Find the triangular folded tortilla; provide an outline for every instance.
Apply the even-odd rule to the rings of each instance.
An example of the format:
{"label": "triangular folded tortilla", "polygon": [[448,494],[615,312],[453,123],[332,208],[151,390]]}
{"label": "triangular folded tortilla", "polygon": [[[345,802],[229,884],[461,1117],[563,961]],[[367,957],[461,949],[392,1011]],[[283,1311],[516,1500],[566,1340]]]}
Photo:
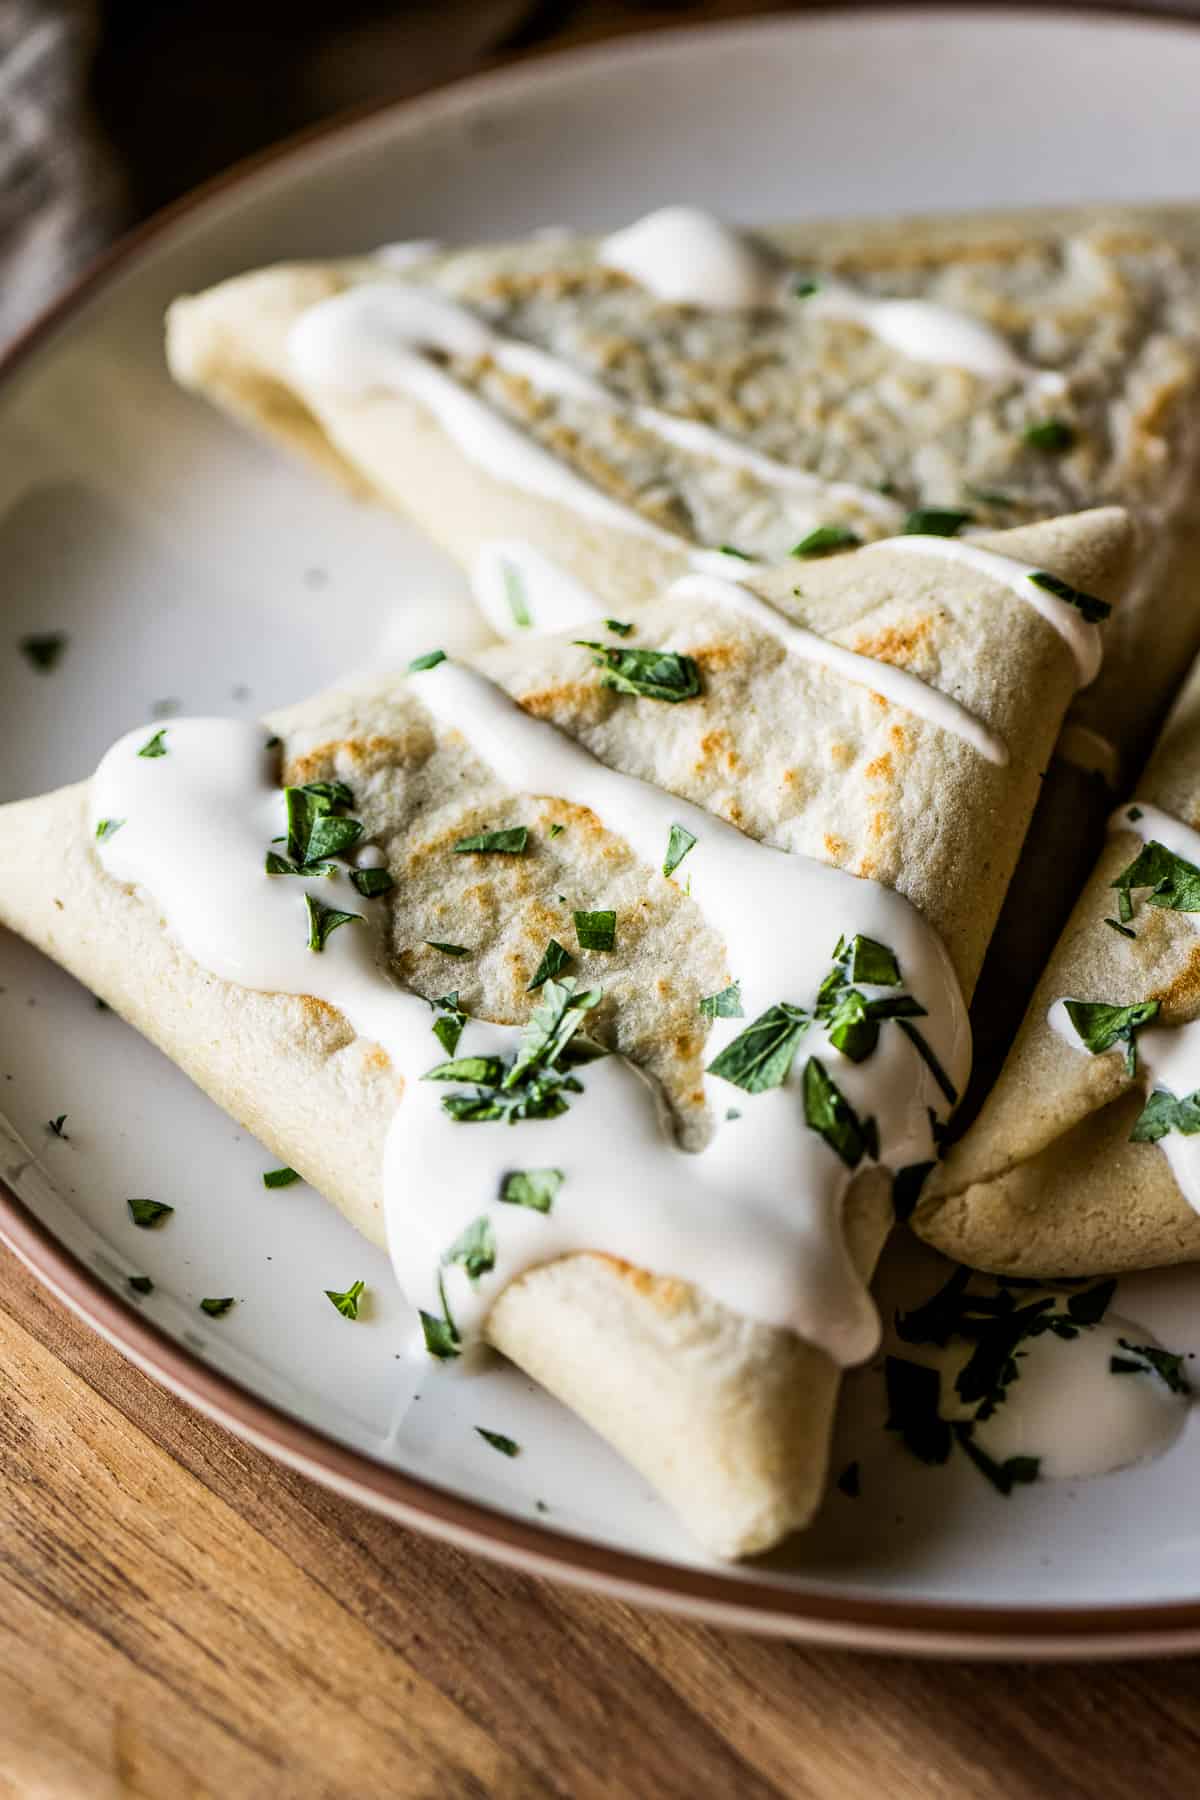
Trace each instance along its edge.
{"label": "triangular folded tortilla", "polygon": [[949,1255],[978,1268],[1020,1274],[1093,1275],[1189,1261],[1200,1255],[1200,1217],[1181,1189],[1161,1140],[1130,1140],[1155,1079],[1143,1053],[1131,1075],[1123,1041],[1107,1052],[1091,1055],[1072,1032],[1054,1028],[1050,1010],[1063,999],[1101,1001],[1124,1007],[1157,1000],[1160,1025],[1176,1037],[1200,1015],[1200,946],[1195,915],[1167,904],[1173,897],[1142,886],[1131,894],[1132,916],[1123,925],[1116,879],[1133,863],[1148,839],[1171,833],[1170,821],[1200,827],[1200,665],[1183,689],[1132,800],[1113,811],[1110,837],[1036,990],[1015,1044],[979,1117],[931,1181],[913,1219],[922,1236]]}
{"label": "triangular folded tortilla", "polygon": [[[1068,645],[1040,611],[991,574],[930,554],[879,547],[812,566],[797,600],[790,569],[754,577],[757,598],[865,661],[837,670],[810,660],[710,588],[676,589],[626,613],[636,645],[690,654],[703,674],[703,692],[681,705],[634,697],[606,687],[573,633],[500,647],[477,659],[486,676],[607,765],[679,796],[802,859],[835,865],[906,894],[941,936],[964,993],[970,994],[1077,671]],[[438,722],[421,702],[421,676],[381,675],[275,715],[286,781],[344,781],[396,884],[385,900],[387,959],[398,982],[432,999],[453,988],[471,1016],[513,1023],[529,1014],[529,985],[550,935],[571,946],[582,978],[605,988],[595,1032],[657,1078],[689,1145],[709,1130],[702,1084],[707,1024],[697,1006],[731,978],[723,946],[684,887],[636,859],[608,821],[546,793],[513,794],[469,746],[473,721]],[[809,1518],[821,1494],[839,1371],[827,1356],[789,1330],[754,1320],[658,1269],[583,1253],[536,1266],[501,1290],[486,1322],[487,1337],[602,1433],[646,1475],[708,1547],[730,1557],[763,1550]],[[60,961],[171,1056],[213,1098],[318,1187],[374,1242],[383,1241],[383,1155],[390,1122],[406,1103],[387,1055],[319,999],[245,989],[202,969],[167,930],[156,898],[107,874],[95,845],[86,784],[0,809],[0,919]],[[1048,570],[1074,588],[1116,599],[1131,542],[1125,516],[1111,509],[988,538],[990,549]],[[852,1188],[844,1230],[859,1271],[869,1277],[891,1221],[887,1182],[872,1175]],[[598,896],[622,921],[611,954],[577,951],[570,911]],[[452,855],[458,839],[521,821],[534,834],[532,855]],[[879,692],[902,669],[920,705],[953,701],[954,730]],[[972,718],[1009,756],[991,760],[962,735]],[[503,1131],[517,1154],[525,1125],[470,1124],[469,1132]],[[435,946],[469,946],[457,960]],[[166,762],[138,765],[146,781]]]}
{"label": "triangular folded tortilla", "polygon": [[667,208],[602,240],[553,231],[519,243],[454,250],[421,243],[342,262],[280,266],[242,275],[170,309],[167,352],[178,380],[355,488],[405,512],[461,560],[500,631],[517,634],[594,596],[617,611],[720,546],[773,561],[823,528],[871,540],[903,530],[913,513],[962,514],[965,529],[1006,527],[1111,503],[1127,507],[1141,530],[1137,567],[1098,678],[1077,696],[1041,799],[1020,878],[1028,903],[1005,911],[976,1009],[981,1075],[995,1069],[1096,849],[1109,794],[1140,761],[1200,641],[1200,213],[1194,207],[1092,208],[807,224],[747,238],[685,208]]}

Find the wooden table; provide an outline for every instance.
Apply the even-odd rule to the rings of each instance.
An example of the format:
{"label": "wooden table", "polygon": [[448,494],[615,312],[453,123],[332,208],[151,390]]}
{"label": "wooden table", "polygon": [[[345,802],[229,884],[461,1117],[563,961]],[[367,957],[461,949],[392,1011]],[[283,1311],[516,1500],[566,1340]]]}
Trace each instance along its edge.
{"label": "wooden table", "polygon": [[754,1800],[774,1795],[832,1800],[1181,1800],[1200,1791],[1200,1706],[1196,1662],[1056,1668],[948,1666],[816,1652],[711,1630],[549,1586],[415,1536],[277,1466],[163,1392],[63,1312],[12,1258],[0,1252],[0,1794],[4,1800],[154,1800],[430,1796]]}

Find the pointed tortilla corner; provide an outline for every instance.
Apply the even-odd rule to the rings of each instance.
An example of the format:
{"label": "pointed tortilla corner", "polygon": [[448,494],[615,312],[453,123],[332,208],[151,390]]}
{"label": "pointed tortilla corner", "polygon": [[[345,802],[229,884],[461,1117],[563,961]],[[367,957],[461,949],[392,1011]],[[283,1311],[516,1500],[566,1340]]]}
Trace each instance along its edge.
{"label": "pointed tortilla corner", "polygon": [[[1114,829],[1036,988],[1016,1041],[980,1113],[927,1186],[913,1218],[914,1229],[933,1246],[960,1261],[995,1272],[1046,1275],[1097,1275],[1179,1263],[1200,1257],[1200,1218],[1181,1193],[1160,1146],[1128,1138],[1145,1099],[1143,1076],[1130,1077],[1121,1047],[1096,1056],[1062,1038],[1049,1023],[1050,1008],[1061,998],[1104,1000],[1121,1006],[1159,998],[1163,1024],[1188,1024],[1200,1015],[1200,937],[1186,915],[1137,903],[1130,940],[1104,924],[1117,911],[1113,882],[1142,847],[1132,830]],[[1186,822],[1200,821],[1200,664],[1178,698],[1136,792],[1137,798]]]}

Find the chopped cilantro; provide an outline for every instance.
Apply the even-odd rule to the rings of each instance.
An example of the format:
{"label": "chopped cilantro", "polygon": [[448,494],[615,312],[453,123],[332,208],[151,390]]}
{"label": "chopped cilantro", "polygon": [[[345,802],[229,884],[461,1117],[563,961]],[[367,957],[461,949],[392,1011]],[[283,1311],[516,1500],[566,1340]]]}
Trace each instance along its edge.
{"label": "chopped cilantro", "polygon": [[805,559],[825,556],[857,547],[861,542],[859,535],[845,526],[833,524],[817,527],[796,544],[790,552],[792,556]]}
{"label": "chopped cilantro", "polygon": [[65,1123],[68,1115],[64,1113],[46,1122],[46,1130],[59,1139],[68,1140],[68,1135],[65,1130]]}
{"label": "chopped cilantro", "polygon": [[148,1295],[153,1291],[154,1285],[152,1279],[147,1276],[132,1276],[128,1278],[128,1286],[138,1294],[143,1296]]}
{"label": "chopped cilantro", "polygon": [[434,940],[424,940],[427,946],[452,957],[459,958],[468,956],[472,953],[469,948],[457,944]]}
{"label": "chopped cilantro", "polygon": [[474,1283],[494,1268],[496,1260],[496,1246],[493,1228],[487,1215],[480,1215],[463,1229],[458,1237],[441,1256],[443,1266],[456,1265],[463,1267],[470,1281]]}
{"label": "chopped cilantro", "polygon": [[388,892],[394,887],[394,880],[386,867],[354,869],[349,877],[356,891],[367,898],[379,897]]}
{"label": "chopped cilantro", "polygon": [[1093,1055],[1102,1054],[1122,1042],[1126,1048],[1126,1065],[1130,1075],[1135,1074],[1137,1066],[1136,1033],[1157,1017],[1161,1005],[1157,999],[1126,1006],[1102,1002],[1092,1002],[1068,999],[1063,1003],[1072,1025],[1083,1044]]}
{"label": "chopped cilantro", "polygon": [[789,1074],[802,1037],[810,1023],[810,1016],[803,1009],[780,1001],[768,1008],[723,1049],[708,1067],[708,1072],[752,1094],[761,1093],[782,1086]]}
{"label": "chopped cilantro", "polygon": [[749,562],[755,560],[750,554],[730,544],[725,543],[717,546],[720,553],[742,561]]}
{"label": "chopped cilantro", "polygon": [[308,948],[315,952],[323,952],[327,939],[333,932],[348,922],[363,922],[363,915],[333,908],[305,893],[304,898],[308,921]]}
{"label": "chopped cilantro", "polygon": [[1118,893],[1120,922],[1128,924],[1133,912],[1132,894],[1134,890],[1151,888],[1146,903],[1152,906],[1185,913],[1200,913],[1200,869],[1153,839],[1146,843],[1138,855],[1110,884]]}
{"label": "chopped cilantro", "polygon": [[136,752],[139,757],[150,759],[160,758],[167,754],[165,743],[166,727],[157,729],[143,746]]}
{"label": "chopped cilantro", "polygon": [[263,1172],[262,1181],[265,1188],[270,1189],[278,1189],[287,1187],[302,1179],[298,1172],[290,1167],[282,1167]]}
{"label": "chopped cilantro", "polygon": [[[586,1013],[598,1004],[602,994],[598,988],[577,993],[572,979],[560,982],[549,979],[524,1029],[516,1057],[508,1064],[498,1057],[466,1057],[436,1066],[423,1078],[474,1083],[476,1092],[446,1095],[441,1107],[458,1122],[516,1121],[558,1117],[568,1109],[566,1094],[584,1091],[576,1078],[558,1066],[569,1050],[576,1061],[586,1046],[570,1044]],[[590,1045],[590,1054],[604,1054]]]}
{"label": "chopped cilantro", "polygon": [[874,1158],[878,1156],[878,1131],[874,1119],[861,1120],[817,1058],[813,1057],[804,1065],[803,1092],[806,1123],[819,1134],[849,1168],[854,1169],[865,1155]]}
{"label": "chopped cilantro", "polygon": [[553,822],[548,826],[548,837],[552,839],[563,833],[565,828],[561,823]]}
{"label": "chopped cilantro", "polygon": [[502,1202],[516,1205],[545,1214],[549,1213],[565,1178],[562,1171],[553,1168],[512,1171],[505,1176],[501,1184],[499,1197]]}
{"label": "chopped cilantro", "polygon": [[698,1010],[704,1016],[710,1018],[730,1017],[739,1018],[744,1016],[739,983],[735,981],[720,992],[704,997],[699,1001]]}
{"label": "chopped cilantro", "polygon": [[821,283],[816,279],[808,277],[796,276],[791,283],[790,292],[794,298],[807,298],[820,291]]}
{"label": "chopped cilantro", "polygon": [[363,825],[356,819],[342,816],[339,809],[353,804],[350,789],[340,782],[318,782],[284,789],[287,819],[286,849],[288,858],[296,869],[267,868],[270,873],[329,873],[318,866],[328,858],[342,854],[356,844],[363,834]]}
{"label": "chopped cilantro", "polygon": [[937,1370],[905,1359],[890,1356],[885,1359],[885,1380],[888,1408],[885,1428],[899,1433],[906,1448],[921,1461],[930,1465],[944,1464],[949,1458],[953,1441],[949,1424],[940,1415],[940,1376]]}
{"label": "chopped cilantro", "polygon": [[426,1348],[429,1354],[440,1360],[456,1359],[461,1353],[461,1337],[449,1310],[442,1281],[439,1276],[439,1294],[442,1310],[441,1318],[419,1308],[419,1314]]}
{"label": "chopped cilantro", "polygon": [[231,1309],[235,1302],[233,1296],[214,1298],[210,1297],[202,1298],[199,1304],[201,1310],[210,1317],[219,1318],[223,1316]]}
{"label": "chopped cilantro", "polygon": [[455,854],[471,853],[517,855],[525,852],[528,836],[527,826],[521,826],[496,831],[479,833],[458,840],[453,847]]}
{"label": "chopped cilantro", "polygon": [[526,991],[532,992],[538,990],[547,980],[555,978],[569,966],[573,959],[571,955],[553,936],[548,942],[534,975]]}
{"label": "chopped cilantro", "polygon": [[1125,938],[1136,940],[1136,933],[1126,924],[1114,918],[1105,916],[1103,923]]}
{"label": "chopped cilantro", "polygon": [[691,656],[675,652],[607,645],[589,640],[575,640],[576,644],[591,651],[593,663],[603,670],[600,684],[623,694],[674,703],[695,697],[703,690],[699,667]]}
{"label": "chopped cilantro", "polygon": [[459,1007],[457,990],[440,997],[431,1003],[437,1015],[431,1028],[449,1058],[453,1058],[468,1018],[466,1012]]}
{"label": "chopped cilantro", "polygon": [[1028,578],[1033,584],[1057,598],[1075,607],[1089,623],[1098,623],[1106,619],[1112,611],[1111,604],[1076,589],[1050,572],[1038,570],[1029,574]]}
{"label": "chopped cilantro", "polygon": [[360,1302],[365,1290],[365,1282],[359,1278],[346,1291],[324,1290],[326,1296],[342,1316],[352,1321],[359,1319]]}
{"label": "chopped cilantro", "polygon": [[415,658],[408,664],[408,673],[422,672],[431,669],[447,659],[444,650],[436,649]]}
{"label": "chopped cilantro", "polygon": [[126,821],[122,819],[106,818],[98,821],[95,832],[97,842],[107,841]]}
{"label": "chopped cilantro", "polygon": [[634,630],[634,625],[629,622],[625,622],[612,618],[605,618],[604,623],[609,631],[622,638],[629,636]]}
{"label": "chopped cilantro", "polygon": [[1110,1361],[1110,1373],[1145,1372],[1147,1365],[1160,1377],[1172,1392],[1182,1396],[1190,1395],[1193,1391],[1183,1367],[1184,1354],[1170,1352],[1157,1345],[1135,1345],[1120,1337],[1117,1344],[1132,1357],[1142,1359],[1140,1363],[1114,1357]]}
{"label": "chopped cilantro", "polygon": [[1129,1141],[1155,1143],[1173,1131],[1183,1136],[1200,1134],[1200,1090],[1178,1098],[1164,1089],[1155,1089],[1150,1094],[1130,1134]]}
{"label": "chopped cilantro", "polygon": [[609,952],[615,947],[616,912],[608,910],[596,911],[574,911],[573,919],[579,947],[583,950]]}
{"label": "chopped cilantro", "polygon": [[171,1205],[146,1198],[129,1198],[126,1202],[133,1223],[140,1228],[148,1229],[156,1226],[175,1210]]}
{"label": "chopped cilantro", "polygon": [[973,1463],[1003,1496],[1008,1497],[1016,1484],[1032,1484],[1039,1478],[1040,1458],[1020,1455],[1008,1458],[1002,1463],[997,1463],[974,1439],[970,1422],[959,1421],[954,1424],[954,1437]]}
{"label": "chopped cilantro", "polygon": [[973,520],[973,514],[967,511],[945,508],[916,509],[908,514],[902,529],[902,535],[926,535],[954,537]]}
{"label": "chopped cilantro", "polygon": [[662,866],[663,875],[669,877],[679,865],[698,841],[695,835],[679,824],[673,823],[670,829],[667,849]]}
{"label": "chopped cilantro", "polygon": [[476,1426],[475,1429],[479,1436],[493,1448],[508,1457],[513,1458],[520,1454],[520,1447],[516,1441],[506,1435],[494,1432],[485,1428]]}

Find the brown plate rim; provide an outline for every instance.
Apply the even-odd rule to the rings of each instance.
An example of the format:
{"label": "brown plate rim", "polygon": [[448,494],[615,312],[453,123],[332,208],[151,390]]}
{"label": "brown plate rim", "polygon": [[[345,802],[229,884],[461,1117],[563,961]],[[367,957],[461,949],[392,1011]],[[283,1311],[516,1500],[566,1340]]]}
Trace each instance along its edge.
{"label": "brown plate rim", "polygon": [[[0,1181],[0,1239],[63,1304],[153,1378],[218,1422],[301,1472],[408,1526],[523,1571],[715,1623],[832,1646],[927,1655],[1038,1658],[1090,1658],[1181,1653],[1200,1649],[1200,1601],[1042,1608],[863,1598],[834,1588],[787,1589],[766,1586],[736,1573],[687,1566],[608,1546],[506,1513],[385,1465],[306,1424],[210,1366],[136,1311],[54,1236],[12,1189]],[[749,36],[774,27],[803,29],[804,14],[769,12],[752,19],[632,34],[566,50],[538,50],[414,97],[370,102],[311,127],[235,165],[138,225],[87,267],[0,355],[0,385],[9,382],[34,352],[178,223],[224,201],[232,191],[392,115],[436,117],[537,78],[545,70],[621,61],[648,48],[683,46],[714,36]],[[978,18],[997,12],[1097,22],[1137,20],[1156,30],[1197,34],[1200,22],[1126,6],[1093,11],[1071,7],[922,6],[854,9],[859,18],[937,15]],[[837,3],[810,11],[850,10]]]}

